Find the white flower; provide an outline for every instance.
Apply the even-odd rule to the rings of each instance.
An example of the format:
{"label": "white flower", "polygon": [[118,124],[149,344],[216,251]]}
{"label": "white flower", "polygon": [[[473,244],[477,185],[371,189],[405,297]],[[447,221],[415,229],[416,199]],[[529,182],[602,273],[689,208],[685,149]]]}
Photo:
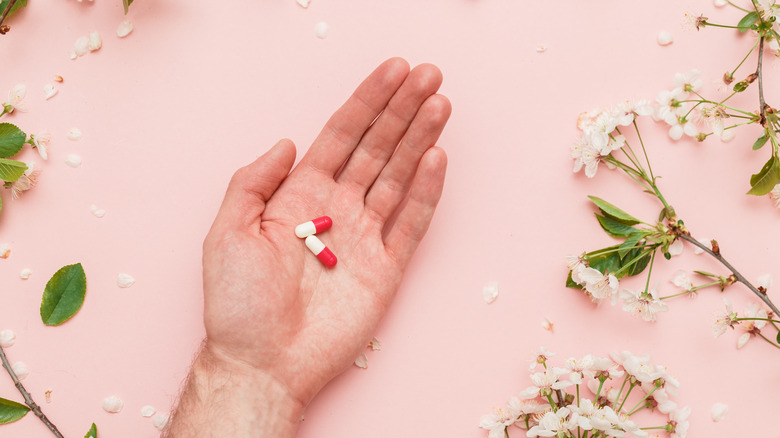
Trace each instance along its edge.
{"label": "white flower", "polygon": [[627,312],[635,316],[641,317],[644,321],[656,321],[658,312],[664,312],[668,310],[668,305],[659,299],[657,293],[654,289],[650,289],[646,294],[644,291],[632,291],[624,288],[619,294],[624,303],[622,309]]}
{"label": "white flower", "polygon": [[622,364],[627,374],[634,377],[641,383],[652,383],[659,379],[664,377],[666,374],[664,369],[651,363],[649,355],[634,355],[627,351],[623,351],[623,362]]}
{"label": "white flower", "polygon": [[680,88],[676,88],[668,91],[665,90],[660,92],[656,98],[656,108],[653,117],[656,121],[665,120],[671,115],[675,117],[684,115],[687,112],[681,101],[684,97],[682,95],[683,90]]}
{"label": "white flower", "polygon": [[591,357],[591,363],[588,369],[584,370],[585,375],[593,379],[597,379],[600,375],[609,379],[623,377],[624,372],[614,361],[609,358],[595,357]]}
{"label": "white flower", "polygon": [[480,421],[480,427],[489,431],[488,436],[490,438],[503,438],[505,429],[516,421],[517,417],[507,410],[501,409],[496,409],[494,413],[483,415]]}
{"label": "white flower", "polygon": [[687,276],[686,272],[680,270],[675,273],[674,277],[670,280],[674,285],[683,289],[689,291],[694,287],[691,279]]}
{"label": "white flower", "polygon": [[581,273],[581,278],[584,282],[584,289],[596,300],[607,299],[617,295],[619,287],[619,280],[612,274],[603,274],[599,271],[593,268],[586,268]]}
{"label": "white flower", "polygon": [[[737,326],[744,332],[738,339],[737,344],[738,349],[743,347],[750,339],[752,335],[758,335],[761,329],[765,326],[767,321],[761,320],[745,320],[737,322]],[[768,312],[754,303],[751,303],[745,308],[743,317],[748,318],[761,318],[768,319]]]}
{"label": "white flower", "polygon": [[548,350],[542,346],[537,351],[536,355],[533,356],[529,370],[533,372],[539,364],[543,364],[552,357],[555,356],[555,353]]}
{"label": "white flower", "polygon": [[728,405],[718,402],[713,405],[711,409],[711,417],[714,422],[718,422],[725,418],[728,411]]}
{"label": "white flower", "polygon": [[699,77],[701,73],[698,69],[692,69],[688,74],[679,73],[675,74],[674,81],[675,86],[689,93],[698,91],[702,88],[703,82]]}
{"label": "white flower", "polygon": [[525,427],[525,420],[529,420],[529,423],[535,422],[533,417],[550,409],[549,404],[543,404],[533,400],[523,399],[516,397],[511,397],[508,403],[507,410],[510,416],[515,419],[515,424],[519,427]]}
{"label": "white flower", "polygon": [[587,355],[579,359],[573,358],[566,359],[565,368],[557,368],[556,370],[564,374],[568,373],[570,381],[575,384],[581,384],[584,373],[584,371],[590,369],[593,364],[593,359],[592,355]]}
{"label": "white flower", "polygon": [[737,313],[733,312],[733,308],[730,302],[725,298],[722,299],[726,307],[726,312],[716,312],[715,315],[717,317],[712,329],[714,337],[716,338],[722,335],[729,327],[733,328],[737,323],[736,319],[737,317]]}
{"label": "white flower", "polygon": [[555,412],[546,412],[537,425],[528,430],[527,435],[529,437],[551,437],[558,436],[559,432],[566,433],[577,427],[568,417],[570,413],[570,410],[566,408],[562,408]]}
{"label": "white flower", "polygon": [[10,187],[12,192],[12,196],[14,199],[18,199],[22,193],[32,188],[37,184],[40,171],[35,169],[35,162],[25,162],[27,169],[17,180],[11,183]]}
{"label": "white flower", "polygon": [[576,423],[576,426],[586,430],[590,430],[593,428],[590,421],[590,416],[594,414],[596,410],[595,406],[590,399],[581,399],[578,407],[577,404],[572,404],[566,407],[572,412],[571,422]]}
{"label": "white flower", "polygon": [[669,399],[669,394],[662,388],[658,388],[649,398],[653,399],[657,404],[656,408],[662,413],[667,414],[677,409],[677,404],[673,401]]}
{"label": "white flower", "polygon": [[776,0],[757,0],[756,3],[757,9],[760,14],[764,20],[770,20],[771,17],[780,18],[780,5],[777,4]]}
{"label": "white flower", "polygon": [[578,284],[582,284],[581,274],[583,270],[587,268],[584,252],[582,255],[578,256],[571,255],[566,257],[567,266],[571,273],[572,281]]}
{"label": "white flower", "polygon": [[30,135],[34,145],[42,159],[47,160],[48,158],[48,146],[51,141],[51,135],[48,130],[43,130],[36,134]]}
{"label": "white flower", "polygon": [[701,115],[704,120],[712,130],[715,135],[722,139],[726,133],[725,131],[724,120],[729,117],[724,107],[719,105],[712,107],[707,107],[701,110]]}
{"label": "white flower", "polygon": [[689,425],[688,418],[691,412],[690,407],[687,406],[680,409],[674,410],[669,413],[669,421],[668,423],[671,428],[671,438],[686,438]]}
{"label": "white flower", "polygon": [[780,184],[776,184],[769,194],[770,199],[774,201],[777,208],[780,208]]}
{"label": "white flower", "polygon": [[695,137],[698,135],[698,131],[695,125],[689,119],[684,116],[676,116],[669,114],[664,120],[670,127],[667,135],[674,140],[680,140],[684,134],[691,137]]}
{"label": "white flower", "polygon": [[26,104],[22,101],[26,94],[26,86],[23,84],[17,84],[10,90],[8,100],[2,104],[5,113],[11,113],[15,110],[26,111]]}
{"label": "white flower", "polygon": [[[595,410],[596,411],[591,414],[590,419],[591,424],[594,429],[609,433],[615,431],[615,427],[620,420],[618,416],[611,407],[607,406]],[[611,436],[617,436],[616,434]]]}
{"label": "white flower", "polygon": [[539,396],[543,397],[555,390],[563,389],[572,385],[572,383],[568,381],[559,381],[559,377],[567,373],[563,370],[557,368],[555,369],[548,369],[543,372],[535,373],[530,376],[533,385],[520,392],[518,396],[523,399],[529,399]]}
{"label": "white flower", "polygon": [[668,253],[672,256],[676,256],[682,254],[684,248],[682,239],[677,238],[669,245],[668,249]]}

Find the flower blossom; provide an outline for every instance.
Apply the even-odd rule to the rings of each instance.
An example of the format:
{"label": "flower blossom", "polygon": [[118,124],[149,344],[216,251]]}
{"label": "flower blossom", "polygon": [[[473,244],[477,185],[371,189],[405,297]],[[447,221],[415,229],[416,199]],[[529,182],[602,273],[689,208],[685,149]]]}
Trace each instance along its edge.
{"label": "flower blossom", "polygon": [[617,296],[619,288],[619,282],[616,276],[610,273],[604,274],[593,268],[586,268],[581,272],[580,277],[585,290],[591,296],[593,300],[597,302],[603,299],[611,299]]}
{"label": "flower blossom", "polygon": [[552,393],[553,390],[558,390],[566,388],[572,385],[572,383],[568,381],[559,381],[559,377],[567,373],[558,369],[548,369],[543,372],[535,373],[530,376],[533,384],[519,393],[518,397],[525,399],[533,398],[538,396],[545,397]]}
{"label": "flower blossom", "polygon": [[694,69],[687,73],[676,73],[674,79],[675,86],[682,89],[684,92],[694,93],[698,91],[702,88],[703,82],[699,77],[701,73],[698,69]]}
{"label": "flower blossom", "polygon": [[30,189],[36,185],[38,181],[38,177],[40,173],[40,170],[35,169],[35,162],[25,162],[27,169],[17,180],[10,183],[10,188],[12,192],[12,196],[14,199],[18,199],[22,193]]}
{"label": "flower blossom", "polygon": [[513,415],[508,410],[500,409],[496,409],[495,413],[483,415],[480,421],[480,427],[489,431],[487,436],[490,438],[502,438],[504,435],[505,429],[516,421],[517,417]]}
{"label": "flower blossom", "polygon": [[774,187],[769,194],[768,194],[771,200],[774,201],[776,207],[780,209],[780,184],[778,184],[774,186]]}
{"label": "flower blossom", "polygon": [[653,289],[646,291],[632,291],[624,288],[619,294],[624,303],[622,309],[627,312],[635,316],[641,317],[645,321],[656,321],[658,312],[663,312],[668,311],[668,305],[659,299],[657,291]]}
{"label": "flower blossom", "polygon": [[26,104],[22,101],[26,94],[26,86],[23,84],[17,84],[10,90],[9,94],[8,101],[2,103],[3,109],[3,113],[11,113],[15,110],[26,111]]}
{"label": "flower blossom", "polygon": [[[737,322],[737,326],[744,332],[738,339],[737,344],[737,349],[741,348],[749,341],[751,337],[759,334],[761,329],[765,326],[767,321],[761,320],[745,320]],[[755,303],[751,303],[745,308],[744,315],[745,318],[761,318],[768,319],[768,314],[766,310],[761,308]]]}
{"label": "flower blossom", "polygon": [[576,424],[568,418],[571,411],[567,408],[562,408],[557,410],[557,412],[548,412],[543,415],[538,424],[529,429],[527,433],[527,437],[552,437],[559,436],[561,434],[565,435],[576,428]]}
{"label": "flower blossom", "polygon": [[686,291],[691,292],[691,290],[694,286],[691,280],[684,271],[680,270],[675,273],[674,277],[670,280],[674,285],[683,289]]}
{"label": "flower blossom", "polygon": [[686,438],[689,427],[688,417],[689,417],[691,411],[690,407],[688,406],[669,412],[669,420],[668,424],[671,438]]}
{"label": "flower blossom", "polygon": [[48,130],[44,130],[36,134],[30,136],[32,140],[34,145],[42,159],[47,160],[48,158],[48,145],[51,141],[51,135]]}
{"label": "flower blossom", "polygon": [[739,322],[736,321],[737,315],[728,299],[724,298],[723,300],[726,307],[726,312],[716,312],[715,316],[717,317],[712,329],[714,337],[716,338],[726,332],[727,328],[731,327],[732,329]]}

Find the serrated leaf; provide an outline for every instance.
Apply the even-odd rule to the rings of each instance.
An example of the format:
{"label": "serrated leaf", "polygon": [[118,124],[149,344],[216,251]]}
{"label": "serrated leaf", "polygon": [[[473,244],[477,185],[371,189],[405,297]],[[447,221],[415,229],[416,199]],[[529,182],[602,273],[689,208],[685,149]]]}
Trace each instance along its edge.
{"label": "serrated leaf", "polygon": [[129,7],[133,2],[135,0],[123,0],[124,12],[126,15],[129,11]]}
{"label": "serrated leaf", "polygon": [[633,233],[628,236],[624,243],[620,245],[618,253],[621,259],[624,259],[629,252],[633,250],[637,243],[644,237],[644,233],[638,232],[637,233]]}
{"label": "serrated leaf", "polygon": [[767,141],[768,141],[769,137],[764,134],[758,138],[754,143],[752,148],[753,150],[757,150],[764,146]]}
{"label": "serrated leaf", "polygon": [[[26,7],[27,5],[27,1],[29,0],[18,0],[14,5],[9,12],[8,16],[9,16],[14,13],[19,9],[22,7]],[[0,1],[0,14],[5,10],[10,1],[11,0],[4,0]]]}
{"label": "serrated leaf", "polygon": [[72,317],[81,307],[83,303],[86,291],[86,277],[82,265],[79,263],[65,266],[55,273],[46,285],[41,304],[40,312],[43,323],[50,326],[60,325]]}
{"label": "serrated leaf", "polygon": [[97,438],[97,428],[95,423],[93,423],[91,427],[87,433],[84,438]]}
{"label": "serrated leaf", "polygon": [[739,22],[737,26],[740,32],[745,32],[750,29],[750,28],[758,19],[758,13],[755,11],[751,11],[742,18]]}
{"label": "serrated leaf", "polygon": [[587,196],[605,215],[612,217],[615,221],[621,222],[627,225],[634,225],[640,223],[641,221],[610,203],[594,196]]}
{"label": "serrated leaf", "polygon": [[11,182],[15,181],[21,177],[27,169],[27,165],[24,163],[19,161],[2,158],[0,158],[0,180],[7,182]]}
{"label": "serrated leaf", "polygon": [[640,231],[635,228],[613,219],[613,218],[606,216],[602,216],[598,214],[595,214],[602,228],[610,235],[614,237],[626,237],[634,233]]}
{"label": "serrated leaf", "polygon": [[759,196],[766,195],[773,189],[776,184],[780,183],[780,164],[775,156],[772,156],[765,164],[759,173],[752,175],[750,179],[751,188],[747,193],[747,194]]}
{"label": "serrated leaf", "polygon": [[14,422],[24,417],[30,410],[28,407],[22,404],[5,399],[0,398],[0,424],[5,424]]}
{"label": "serrated leaf", "polygon": [[8,158],[14,156],[21,150],[25,143],[28,136],[16,126],[10,123],[0,123],[0,158]]}

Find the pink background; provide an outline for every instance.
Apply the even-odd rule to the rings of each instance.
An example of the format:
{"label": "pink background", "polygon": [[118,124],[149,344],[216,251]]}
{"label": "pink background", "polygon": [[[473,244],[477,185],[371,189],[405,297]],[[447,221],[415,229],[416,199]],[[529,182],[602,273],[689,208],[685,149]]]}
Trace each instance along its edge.
{"label": "pink background", "polygon": [[[690,437],[767,435],[778,411],[777,350],[754,340],[737,352],[735,332],[714,340],[710,328],[714,312],[723,308],[718,290],[704,290],[696,300],[678,299],[656,324],[645,323],[607,305],[597,308],[578,292],[564,288],[564,256],[613,244],[600,230],[585,195],[598,195],[650,221],[659,207],[621,175],[602,170],[594,181],[572,173],[567,149],[578,133],[575,124],[579,112],[629,99],[648,98],[671,86],[674,73],[700,68],[708,87],[744,55],[753,40],[724,29],[684,32],[680,25],[685,10],[710,17],[715,22],[736,23],[738,11],[715,8],[710,0],[522,2],[516,0],[314,1],[304,10],[294,0],[217,2],[136,0],[128,16],[137,29],[124,40],[114,34],[123,17],[120,0],[34,1],[10,22],[13,31],[0,38],[0,92],[25,82],[29,111],[2,118],[32,132],[48,128],[54,136],[38,187],[15,201],[3,190],[0,241],[13,245],[10,259],[0,261],[0,328],[17,332],[17,344],[6,351],[12,362],[25,361],[32,372],[24,383],[67,437],[81,437],[95,421],[102,437],[153,437],[159,433],[139,411],[146,404],[168,411],[202,337],[201,246],[232,172],[262,153],[283,136],[295,140],[301,156],[326,120],[366,74],[387,57],[403,56],[413,64],[432,61],[446,77],[441,90],[453,103],[453,115],[440,143],[449,153],[448,182],[434,222],[407,274],[398,297],[377,332],[383,351],[369,353],[368,370],[353,368],[328,385],[307,411],[300,436],[448,436],[485,437],[478,419],[528,385],[527,364],[539,346],[547,346],[562,358],[627,349],[650,353],[682,382],[680,402],[692,406]],[[757,127],[742,129],[732,143],[669,141],[662,126],[646,122],[644,132],[663,192],[696,235],[718,238],[725,254],[750,278],[770,272],[780,281],[777,212],[768,198],[745,197],[748,177],[767,159],[767,151],[750,151]],[[89,282],[85,306],[73,319],[59,328],[44,327],[38,315],[41,294],[49,277],[62,265],[82,262]],[[664,295],[675,292],[668,280],[677,268],[725,271],[688,247],[680,259],[657,265],[654,277]],[[31,415],[14,424],[0,427],[1,437],[47,437],[50,433]],[[73,61],[67,56],[77,38],[95,30],[104,37],[103,49]],[[778,63],[767,63],[768,103],[778,105]],[[120,415],[103,412],[100,401],[114,393],[126,402]],[[501,296],[490,306],[482,300],[482,286],[497,280]],[[730,405],[726,420],[713,424],[708,411],[715,401]],[[753,298],[737,285],[727,292],[738,311]],[[57,74],[64,78],[57,95],[45,102],[42,89]],[[8,377],[0,375],[0,396],[20,400]],[[138,280],[130,289],[118,289],[115,276],[124,271]],[[660,48],[655,36],[662,28],[674,33],[675,43]],[[330,34],[322,41],[313,34],[318,20],[330,24]],[[63,164],[69,152],[84,157],[78,170]],[[744,109],[757,108],[755,89],[739,101]],[[83,139],[73,143],[64,136],[72,126],[83,130]],[[101,220],[89,213],[91,203],[108,211]],[[552,335],[539,325],[544,316],[556,324]],[[34,270],[29,281],[18,278],[22,267]],[[43,392],[53,389],[52,404],[44,403]],[[20,158],[42,160],[28,149]]]}

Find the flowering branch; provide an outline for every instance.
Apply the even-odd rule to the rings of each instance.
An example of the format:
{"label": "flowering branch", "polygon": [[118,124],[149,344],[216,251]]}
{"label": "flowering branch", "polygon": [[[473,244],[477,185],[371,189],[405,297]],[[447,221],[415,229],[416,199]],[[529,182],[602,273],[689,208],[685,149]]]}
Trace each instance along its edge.
{"label": "flowering branch", "polygon": [[738,281],[746,286],[768,306],[769,306],[776,315],[780,315],[780,311],[772,302],[768,297],[765,290],[763,292],[754,286],[735,268],[720,254],[720,251],[715,252],[691,236],[690,233],[681,233],[679,237],[695,245],[716,259],[728,269],[729,269]]}
{"label": "flowering branch", "polygon": [[39,405],[35,403],[30,394],[24,387],[12,368],[8,360],[2,347],[0,345],[0,358],[3,366],[9,374],[15,385],[23,397],[26,404],[33,412],[52,432],[57,438],[63,438],[63,436],[56,427],[46,416],[42,411]]}
{"label": "flowering branch", "polygon": [[8,4],[0,17],[0,34],[4,35],[10,30],[10,26],[2,24],[18,0],[10,0]]}

